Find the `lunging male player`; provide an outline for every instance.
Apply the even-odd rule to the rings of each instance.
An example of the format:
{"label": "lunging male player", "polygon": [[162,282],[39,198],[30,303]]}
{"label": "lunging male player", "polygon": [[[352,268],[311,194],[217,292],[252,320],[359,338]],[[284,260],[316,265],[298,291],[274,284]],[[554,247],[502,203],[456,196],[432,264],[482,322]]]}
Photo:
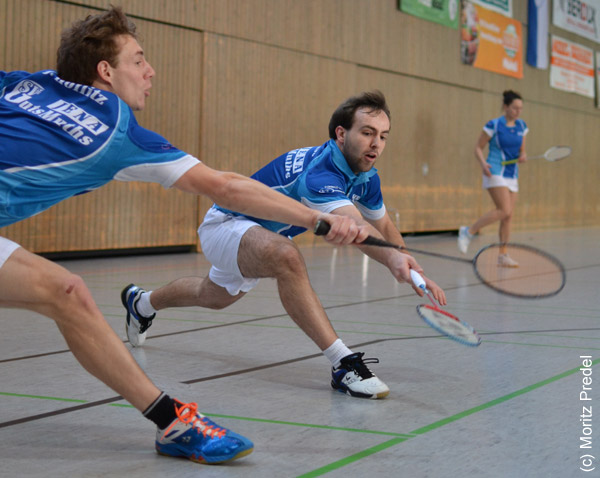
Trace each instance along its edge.
{"label": "lunging male player", "polygon": [[[147,330],[158,311],[168,307],[197,306],[221,309],[239,300],[257,284],[259,278],[275,277],[283,306],[294,321],[316,344],[332,364],[332,387],[357,398],[386,398],[390,389],[365,365],[378,359],[363,359],[364,353],[353,353],[336,334],[315,292],[311,286],[304,261],[297,247],[289,238],[307,230],[284,222],[265,221],[248,215],[238,214],[216,205],[207,214],[198,231],[203,251],[212,266],[207,278],[191,277],[178,279],[152,292],[147,292],[132,284],[123,289],[122,300],[127,310],[126,323],[129,340],[135,347],[144,343]],[[380,186],[380,180],[374,165],[384,149],[390,128],[390,113],[382,92],[374,91],[349,98],[335,110],[329,124],[330,140],[319,146],[293,150],[277,158],[257,172],[251,177],[318,211],[367,221],[369,233],[395,243],[404,245],[403,239],[386,212]],[[421,269],[413,258],[395,249],[359,246],[364,253],[388,267],[393,276],[400,282],[410,282],[409,268]],[[426,278],[426,284],[440,304],[446,304],[445,293],[431,280]],[[413,286],[418,295],[424,295],[421,290]]]}
{"label": "lunging male player", "polygon": [[[0,227],[25,219],[71,196],[92,190],[112,180],[155,182],[196,194],[205,194],[223,207],[312,229],[321,218],[333,226],[326,239],[337,245],[363,241],[368,232],[353,220],[312,210],[255,181],[233,173],[218,172],[202,164],[195,158],[175,148],[160,136],[139,126],[132,112],[144,109],[154,72],[137,40],[135,27],[118,7],[108,11],[77,22],[64,32],[58,52],[57,71],[46,70],[31,74],[23,71],[0,72]],[[143,372],[119,338],[104,319],[82,279],[62,267],[28,251],[6,238],[0,237],[0,307],[31,309],[54,320],[74,355],[85,369],[117,392],[157,425],[155,448],[161,454],[186,457],[197,462],[221,463],[249,454],[254,447],[251,441],[216,424],[198,412],[196,403],[182,403],[161,392]]]}

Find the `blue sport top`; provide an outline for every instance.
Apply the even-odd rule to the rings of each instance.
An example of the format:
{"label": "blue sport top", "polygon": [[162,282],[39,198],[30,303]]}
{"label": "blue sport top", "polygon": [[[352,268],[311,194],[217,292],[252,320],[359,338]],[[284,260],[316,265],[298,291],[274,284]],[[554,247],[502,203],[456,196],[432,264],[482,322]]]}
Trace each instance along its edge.
{"label": "blue sport top", "polygon": [[490,138],[487,162],[491,167],[491,174],[514,179],[518,178],[518,164],[513,164],[502,166],[502,161],[516,159],[520,156],[520,150],[524,136],[529,132],[526,124],[522,119],[517,119],[514,126],[507,126],[505,117],[504,115],[487,122],[483,130]]}
{"label": "blue sport top", "polygon": [[69,197],[91,191],[112,180],[157,182],[168,188],[199,161],[174,147],[159,135],[139,126],[130,107],[114,94],[97,88],[64,81],[52,69],[31,74],[23,71],[0,72],[0,228],[32,216]]}
{"label": "blue sport top", "polygon": [[[334,140],[330,140],[320,146],[297,149],[284,154],[275,159],[251,176],[251,177],[313,209],[328,213],[340,207],[350,205],[355,205],[366,219],[378,220],[386,214],[381,192],[380,179],[375,168],[357,175],[350,168]],[[296,236],[307,229],[299,227],[250,217],[255,221],[271,231],[290,237]],[[230,211],[214,206],[225,212],[236,214]]]}

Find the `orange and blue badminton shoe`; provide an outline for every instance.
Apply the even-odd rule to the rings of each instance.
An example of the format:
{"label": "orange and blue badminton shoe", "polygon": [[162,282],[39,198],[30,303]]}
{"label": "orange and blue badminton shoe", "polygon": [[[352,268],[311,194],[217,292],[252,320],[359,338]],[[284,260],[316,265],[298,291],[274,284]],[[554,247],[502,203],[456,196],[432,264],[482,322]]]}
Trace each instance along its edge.
{"label": "orange and blue badminton shoe", "polygon": [[253,450],[254,445],[250,440],[225,428],[219,426],[197,411],[197,404],[193,403],[184,404],[175,399],[176,405],[175,410],[178,418],[163,430],[157,429],[155,448],[159,454],[176,457],[183,457],[199,463],[208,464],[216,464],[228,462],[250,454]]}

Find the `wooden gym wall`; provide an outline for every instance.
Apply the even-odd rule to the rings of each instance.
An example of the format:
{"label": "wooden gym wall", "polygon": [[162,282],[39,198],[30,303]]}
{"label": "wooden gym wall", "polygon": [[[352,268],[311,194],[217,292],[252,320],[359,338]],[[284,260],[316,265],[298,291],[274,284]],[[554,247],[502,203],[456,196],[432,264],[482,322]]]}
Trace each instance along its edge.
{"label": "wooden gym wall", "polygon": [[[458,31],[401,13],[395,0],[126,0],[119,3],[136,23],[148,58],[158,73],[145,111],[137,115],[140,123],[211,166],[248,175],[273,158],[290,149],[323,143],[327,138],[327,123],[332,112],[343,99],[360,91],[377,88],[385,92],[392,111],[392,129],[385,152],[378,164],[388,208],[403,232],[449,230],[472,221],[492,205],[481,187],[480,171],[472,152],[484,122],[501,114],[501,92],[508,88],[518,90],[525,99],[523,117],[529,125],[528,154],[539,154],[553,144],[570,144],[574,151],[570,160],[559,163],[533,162],[522,167],[515,227],[522,228],[591,226],[600,223],[600,195],[597,185],[600,169],[596,160],[600,146],[600,112],[590,99],[549,88],[548,71],[525,66],[522,81],[460,64]],[[196,244],[196,229],[210,202],[152,184],[115,182],[95,192],[68,200],[41,215],[0,230],[2,234],[37,252],[93,250]],[[53,68],[61,30],[75,20],[109,6],[109,0],[0,0],[0,66],[1,70]],[[598,50],[598,45],[550,25],[550,32]],[[524,39],[527,32],[526,2],[514,1],[514,17],[523,23]]]}

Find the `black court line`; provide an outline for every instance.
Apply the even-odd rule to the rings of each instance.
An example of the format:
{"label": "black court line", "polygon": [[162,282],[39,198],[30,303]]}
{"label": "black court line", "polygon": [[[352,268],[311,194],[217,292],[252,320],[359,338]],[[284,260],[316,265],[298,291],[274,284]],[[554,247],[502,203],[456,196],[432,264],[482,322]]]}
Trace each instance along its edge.
{"label": "black court line", "polygon": [[[172,336],[232,326],[286,317],[289,314],[285,313],[270,316],[266,316],[238,321],[201,327],[154,335],[145,339],[147,341]],[[390,300],[413,297],[413,292],[408,294],[372,299],[356,302],[352,302],[324,307],[324,310],[329,310],[386,301]],[[0,360],[0,364],[43,357],[72,352],[68,349],[64,349],[55,351]],[[486,286],[479,281],[452,287],[444,287],[444,291],[452,291],[477,286]],[[573,271],[597,267],[600,267],[600,264],[591,264],[567,269],[567,271]]]}
{"label": "black court line", "polygon": [[[100,400],[86,403],[36,415],[32,415],[6,422],[0,423],[0,428],[3,428],[39,420],[46,418],[65,414],[112,403],[123,400],[122,396],[115,396]],[[179,382],[185,384],[193,384],[226,378],[250,373],[308,360],[320,357],[322,353],[313,354],[238,370],[226,373],[202,377]],[[486,336],[516,334],[560,332],[599,331],[600,327],[594,328],[584,328],[531,330],[492,332],[479,334]],[[424,336],[398,337],[376,339],[369,341],[353,344],[348,347],[354,348],[386,342],[411,340],[438,339],[443,338],[443,336],[437,335],[428,335]]]}

